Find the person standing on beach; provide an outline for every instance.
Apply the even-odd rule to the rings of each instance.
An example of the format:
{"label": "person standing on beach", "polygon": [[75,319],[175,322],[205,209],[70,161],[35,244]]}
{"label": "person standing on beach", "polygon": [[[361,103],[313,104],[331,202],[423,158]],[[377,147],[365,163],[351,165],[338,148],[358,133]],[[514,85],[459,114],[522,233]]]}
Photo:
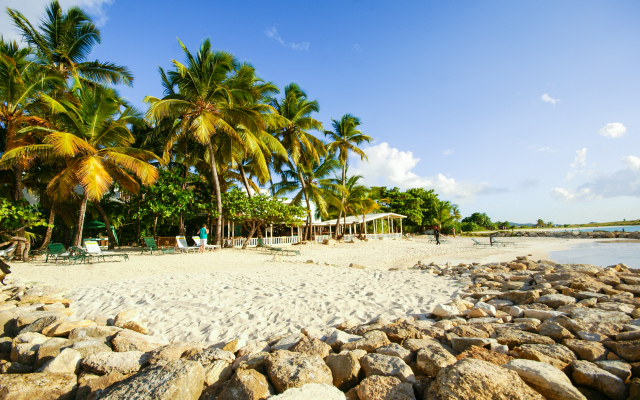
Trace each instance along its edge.
{"label": "person standing on beach", "polygon": [[205,223],[202,227],[199,232],[200,242],[200,246],[199,253],[204,253],[205,249],[205,246],[207,242],[207,238],[209,231]]}
{"label": "person standing on beach", "polygon": [[452,233],[454,240],[456,236],[455,228],[452,228]]}
{"label": "person standing on beach", "polygon": [[434,226],[434,235],[436,240],[436,244],[440,246],[439,237],[440,234],[437,226]]}

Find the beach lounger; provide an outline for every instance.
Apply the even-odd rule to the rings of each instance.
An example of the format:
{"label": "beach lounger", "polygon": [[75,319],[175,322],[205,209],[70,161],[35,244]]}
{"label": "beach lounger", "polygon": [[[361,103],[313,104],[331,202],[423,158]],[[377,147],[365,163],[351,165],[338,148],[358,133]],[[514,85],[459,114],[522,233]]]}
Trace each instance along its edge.
{"label": "beach lounger", "polygon": [[190,250],[194,250],[196,252],[199,250],[199,246],[189,246],[187,243],[186,237],[184,236],[176,236],[177,248],[177,250],[184,253],[184,252],[188,253]]}
{"label": "beach lounger", "polygon": [[142,240],[144,240],[144,246],[142,249],[142,254],[146,251],[150,251],[152,255],[154,251],[158,252],[159,251],[163,253],[161,254],[171,253],[175,253],[175,249],[173,248],[159,248],[156,243],[153,237],[146,237]]}
{"label": "beach lounger", "polygon": [[98,257],[89,253],[85,250],[81,248],[73,246],[69,246],[69,263],[73,262],[74,263],[79,260],[83,262],[89,261],[90,263],[94,258]]}
{"label": "beach lounger", "polygon": [[121,256],[124,260],[128,261],[130,259],[126,253],[118,253],[110,251],[103,252],[99,245],[96,241],[86,241],[85,244],[86,252],[93,256],[100,257],[102,257],[103,261],[106,261],[106,257],[114,257]]}
{"label": "beach lounger", "polygon": [[[437,242],[434,236],[428,235],[427,236],[429,239],[428,243],[435,243]],[[441,236],[439,240],[441,244],[445,243],[449,243],[449,241],[445,239]]]}
{"label": "beach lounger", "polygon": [[505,246],[510,245],[516,247],[516,243],[514,242],[509,242],[497,241],[494,237],[493,242],[494,243],[500,245],[504,247],[507,247]]}
{"label": "beach lounger", "polygon": [[[213,245],[205,244],[205,250],[211,250],[212,252],[216,250],[216,248],[220,248],[220,246],[218,245]],[[199,245],[201,239],[197,236],[192,236],[192,240],[193,239],[195,243]]]}
{"label": "beach lounger", "polygon": [[49,258],[50,257],[54,259],[57,264],[58,259],[69,260],[70,253],[66,250],[63,244],[59,243],[50,243],[47,248],[46,252],[46,256],[45,263],[47,263]]}
{"label": "beach lounger", "polygon": [[474,247],[491,247],[492,245],[493,244],[487,243],[482,243],[478,241],[477,240],[472,238],[471,240],[474,242]]}
{"label": "beach lounger", "polygon": [[261,247],[270,252],[270,254],[279,254],[288,255],[293,252],[293,255],[300,255],[300,251],[294,250],[286,249],[278,247],[274,247],[267,245],[263,242],[261,238],[258,238],[258,243],[257,247]]}

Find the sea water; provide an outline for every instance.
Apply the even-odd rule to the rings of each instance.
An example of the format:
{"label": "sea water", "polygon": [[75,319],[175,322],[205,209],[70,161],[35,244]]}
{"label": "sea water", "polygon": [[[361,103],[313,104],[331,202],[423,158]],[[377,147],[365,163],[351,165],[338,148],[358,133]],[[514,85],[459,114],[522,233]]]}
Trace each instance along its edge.
{"label": "sea water", "polygon": [[633,232],[640,231],[640,225],[632,225],[628,226],[608,227],[581,228],[567,228],[567,230],[572,231],[583,231],[587,232],[600,231],[615,231],[619,232],[624,230],[626,232]]}
{"label": "sea water", "polygon": [[631,268],[640,268],[640,241],[611,241],[607,242],[596,242],[571,245],[569,249],[561,251],[554,251],[550,252],[550,258],[557,262],[562,264],[573,263],[590,264],[604,267],[621,263],[625,264]]}

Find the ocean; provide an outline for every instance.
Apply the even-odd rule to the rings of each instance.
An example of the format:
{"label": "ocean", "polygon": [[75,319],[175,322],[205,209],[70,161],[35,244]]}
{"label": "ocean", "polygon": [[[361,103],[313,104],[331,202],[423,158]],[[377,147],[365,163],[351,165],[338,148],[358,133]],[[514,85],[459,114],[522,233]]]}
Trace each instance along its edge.
{"label": "ocean", "polygon": [[588,232],[599,231],[621,231],[624,229],[625,232],[631,232],[640,231],[640,225],[629,225],[631,226],[607,227],[585,228],[569,228],[566,230],[575,231],[584,231]]}
{"label": "ocean", "polygon": [[607,242],[597,242],[572,245],[567,250],[550,252],[550,258],[561,264],[574,263],[590,264],[604,267],[622,263],[626,264],[629,268],[640,268],[640,241],[609,241]]}

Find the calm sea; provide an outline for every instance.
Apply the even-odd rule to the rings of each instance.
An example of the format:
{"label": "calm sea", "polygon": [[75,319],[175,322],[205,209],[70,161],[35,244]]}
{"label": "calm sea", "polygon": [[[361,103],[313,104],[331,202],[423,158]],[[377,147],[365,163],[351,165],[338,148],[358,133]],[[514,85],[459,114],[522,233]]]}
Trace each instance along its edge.
{"label": "calm sea", "polygon": [[550,258],[561,264],[570,263],[577,263],[590,264],[604,267],[621,263],[625,264],[631,268],[640,268],[640,241],[634,242],[597,242],[572,245],[568,250],[550,252]]}
{"label": "calm sea", "polygon": [[574,231],[574,230],[591,232],[594,231],[621,231],[624,229],[625,232],[631,232],[640,231],[640,225],[631,225],[633,226],[611,227],[607,227],[585,228],[568,228],[568,230]]}

